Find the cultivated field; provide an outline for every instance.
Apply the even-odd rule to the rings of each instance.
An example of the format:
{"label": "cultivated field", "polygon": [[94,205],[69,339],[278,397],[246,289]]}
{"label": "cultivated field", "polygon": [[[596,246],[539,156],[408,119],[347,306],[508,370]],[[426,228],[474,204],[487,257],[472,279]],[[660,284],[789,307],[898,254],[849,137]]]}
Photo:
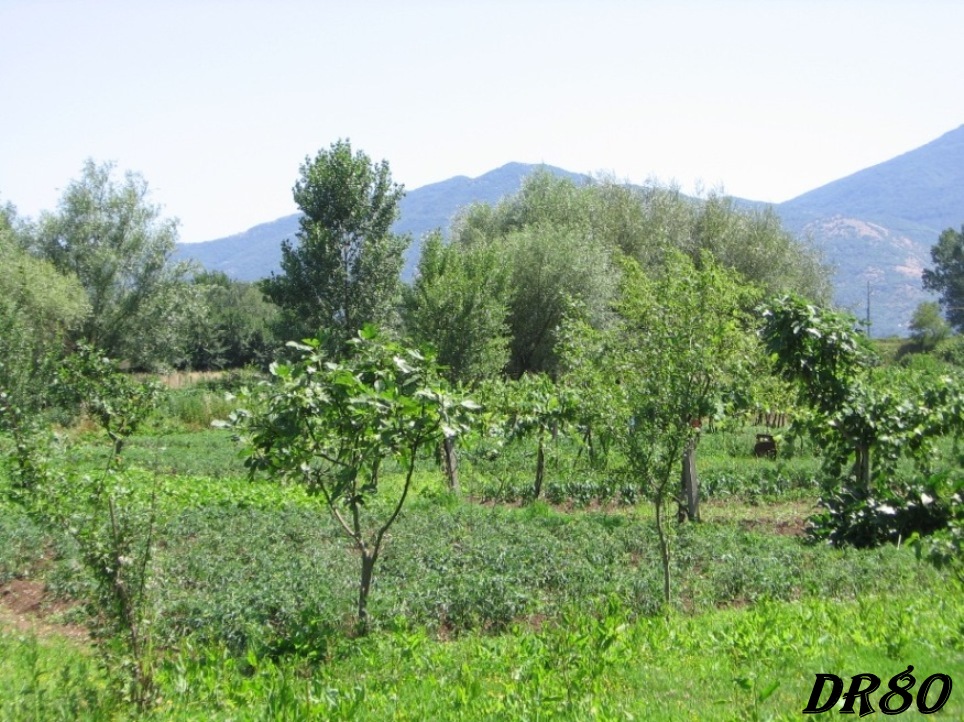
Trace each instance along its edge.
{"label": "cultivated field", "polygon": [[[964,595],[955,581],[919,559],[907,545],[862,550],[807,543],[806,522],[818,498],[817,462],[807,444],[781,445],[777,460],[752,457],[756,426],[706,430],[697,449],[704,498],[703,521],[672,528],[673,605],[663,608],[660,559],[650,505],[636,502],[606,470],[590,466],[575,440],[562,435],[548,447],[542,499],[529,499],[535,451],[530,441],[510,444],[497,453],[480,443],[461,450],[461,493],[453,494],[431,456],[420,461],[412,495],[386,540],[372,589],[370,634],[353,632],[358,557],[319,499],[261,476],[249,479],[228,431],[209,428],[210,419],[227,416],[231,404],[202,385],[167,392],[154,419],[126,444],[121,478],[130,508],[156,498],[155,550],[148,573],[143,634],[154,676],[151,704],[142,710],[115,694],[94,619],[83,603],[95,586],[70,534],[7,502],[0,512],[0,720],[542,720],[786,720],[801,718],[817,674],[875,673],[882,680],[875,709],[891,678],[913,665],[917,684],[936,672],[964,679]],[[108,444],[91,426],[66,429],[51,463],[74,478],[102,473]],[[964,697],[956,689],[937,719],[964,719]],[[402,478],[388,468],[382,482],[389,489]]]}

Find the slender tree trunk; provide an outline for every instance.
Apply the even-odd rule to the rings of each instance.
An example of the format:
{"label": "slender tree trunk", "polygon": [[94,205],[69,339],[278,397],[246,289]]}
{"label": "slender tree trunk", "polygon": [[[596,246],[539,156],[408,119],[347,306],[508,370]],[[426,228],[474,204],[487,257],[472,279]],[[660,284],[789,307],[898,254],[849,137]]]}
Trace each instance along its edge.
{"label": "slender tree trunk", "polygon": [[700,521],[699,506],[699,487],[696,464],[696,455],[697,437],[693,437],[687,443],[682,460],[682,471],[681,478],[682,494],[686,507],[686,515],[690,521]]}
{"label": "slender tree trunk", "polygon": [[458,459],[454,439],[449,437],[444,437],[442,444],[442,450],[443,462],[450,490],[458,495],[460,490],[458,472]]}
{"label": "slender tree trunk", "polygon": [[120,456],[123,450],[125,443],[125,437],[113,431],[108,428],[107,431],[108,436],[113,444],[115,458]]}
{"label": "slender tree trunk", "polygon": [[[417,452],[422,440],[420,439],[412,444],[403,488],[390,517],[382,524],[370,542],[366,543],[362,536],[357,503],[352,504],[354,532],[342,521],[342,525],[354,541],[360,553],[362,563],[358,602],[358,633],[367,634],[369,630],[369,620],[367,608],[367,602],[373,578],[373,571],[379,555],[384,536],[399,516],[411,486]],[[374,482],[377,477],[381,459],[377,459],[371,477]],[[338,519],[341,518],[331,505],[330,496],[326,500]]]}
{"label": "slender tree trunk", "polygon": [[377,558],[376,554],[364,548],[361,552],[362,563],[360,584],[359,586],[358,609],[357,613],[358,619],[358,629],[361,634],[366,634],[369,630],[369,621],[367,607],[367,602],[372,582],[374,566]]}
{"label": "slender tree trunk", "polygon": [[664,526],[663,513],[663,503],[660,499],[654,502],[655,509],[656,527],[660,551],[660,555],[663,574],[663,585],[664,611],[669,612],[671,597],[671,577],[669,544]]}
{"label": "slender tree trunk", "polygon": [[863,444],[857,446],[855,450],[856,455],[853,472],[856,477],[858,484],[863,490],[869,490],[870,486],[871,472],[871,451],[869,445]]}
{"label": "slender tree trunk", "polygon": [[591,467],[596,468],[596,453],[592,431],[592,426],[587,426],[584,436],[584,443],[587,449]]}
{"label": "slender tree trunk", "polygon": [[536,472],[534,488],[534,498],[539,499],[541,492],[543,483],[545,463],[543,432],[540,430],[538,446]]}

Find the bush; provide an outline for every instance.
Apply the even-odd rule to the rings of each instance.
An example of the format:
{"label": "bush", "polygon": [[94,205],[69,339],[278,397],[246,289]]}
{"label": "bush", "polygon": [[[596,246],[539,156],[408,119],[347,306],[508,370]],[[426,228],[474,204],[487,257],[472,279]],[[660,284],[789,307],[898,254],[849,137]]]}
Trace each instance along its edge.
{"label": "bush", "polygon": [[933,352],[934,355],[939,359],[959,367],[964,367],[964,335],[957,334],[938,343]]}
{"label": "bush", "polygon": [[911,353],[901,357],[900,365],[907,369],[921,374],[938,375],[946,370],[948,362],[930,353]]}
{"label": "bush", "polygon": [[239,405],[224,392],[211,391],[199,386],[167,391],[163,394],[158,410],[162,421],[172,422],[176,425],[193,429],[209,428],[213,421],[227,418]]}
{"label": "bush", "polygon": [[925,479],[897,480],[888,485],[868,490],[859,487],[845,486],[839,491],[820,499],[819,504],[825,510],[813,517],[808,526],[808,534],[812,540],[824,540],[834,546],[874,547],[887,543],[899,543],[915,534],[925,536],[946,527],[951,515],[951,504],[960,482],[954,483],[946,472]]}

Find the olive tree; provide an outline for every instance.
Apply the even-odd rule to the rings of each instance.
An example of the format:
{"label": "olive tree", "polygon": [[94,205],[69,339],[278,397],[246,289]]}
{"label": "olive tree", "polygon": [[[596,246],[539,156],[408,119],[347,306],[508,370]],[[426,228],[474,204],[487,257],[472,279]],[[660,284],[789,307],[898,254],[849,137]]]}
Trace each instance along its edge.
{"label": "olive tree", "polygon": [[732,198],[714,193],[696,203],[693,222],[689,237],[682,246],[698,264],[707,252],[722,266],[734,270],[749,282],[758,286],[768,295],[792,292],[820,301],[829,301],[832,295],[831,271],[815,248],[799,240],[783,227],[778,214],[770,207],[760,210],[751,210],[738,207]]}
{"label": "olive tree", "polygon": [[461,213],[451,230],[455,247],[470,247],[483,241],[499,246],[510,270],[507,324],[510,332],[510,357],[507,369],[512,377],[527,373],[556,373],[558,358],[554,348],[561,339],[558,330],[572,303],[578,304],[592,326],[603,329],[610,320],[607,311],[619,276],[617,259],[624,256],[634,259],[647,273],[660,273],[680,250],[699,268],[706,261],[735,272],[746,282],[771,293],[798,292],[820,299],[830,296],[829,270],[814,249],[785,230],[773,210],[748,210],[720,193],[703,198],[686,197],[676,188],[651,183],[636,187],[604,177],[579,182],[540,170],[527,178],[518,192],[493,206],[478,204]]}
{"label": "olive tree", "polygon": [[598,328],[607,324],[609,306],[614,294],[618,271],[612,262],[611,253],[586,234],[549,225],[538,225],[510,234],[504,241],[511,268],[511,292],[507,322],[511,334],[508,373],[516,378],[527,373],[556,373],[558,362],[557,346],[560,340],[559,332],[565,318],[577,307],[580,314]]}
{"label": "olive tree", "polygon": [[[385,339],[370,325],[348,342],[340,358],[332,357],[318,338],[289,344],[299,355],[294,362],[272,364],[273,383],[263,387],[250,400],[255,404],[251,410],[235,412],[234,423],[248,437],[247,465],[253,470],[265,470],[279,478],[296,480],[322,499],[337,524],[353,544],[361,560],[357,610],[359,629],[368,629],[367,605],[374,570],[386,534],[398,517],[411,490],[416,461],[421,451],[435,446],[443,438],[456,436],[467,427],[467,416],[479,407],[468,399],[458,399],[446,391],[432,358]],[[401,468],[402,478],[385,478],[385,466],[392,461]]]}

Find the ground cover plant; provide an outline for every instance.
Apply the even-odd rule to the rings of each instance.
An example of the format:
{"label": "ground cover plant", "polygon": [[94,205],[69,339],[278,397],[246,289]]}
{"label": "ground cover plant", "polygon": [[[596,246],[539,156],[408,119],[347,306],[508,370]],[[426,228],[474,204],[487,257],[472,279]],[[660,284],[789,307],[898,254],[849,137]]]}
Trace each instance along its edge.
{"label": "ground cover plant", "polygon": [[[380,590],[371,608],[378,627],[371,642],[349,635],[355,561],[330,516],[300,488],[247,479],[170,475],[161,487],[156,578],[160,594],[151,624],[163,653],[156,674],[160,701],[147,719],[370,719],[623,718],[670,719],[797,718],[783,711],[804,705],[812,675],[825,668],[890,670],[912,655],[919,669],[955,673],[960,662],[962,609],[939,572],[919,562],[911,549],[890,546],[864,551],[805,544],[800,533],[814,502],[727,498],[706,501],[703,524],[681,528],[677,544],[679,613],[658,615],[661,581],[655,545],[644,508],[574,509],[543,502],[525,505],[482,505],[451,495],[440,472],[424,462],[412,503],[398,521],[380,567]],[[111,695],[95,656],[60,639],[5,633],[6,662],[0,676],[12,696],[2,713],[13,719],[126,719],[135,713]],[[71,574],[69,560],[30,559],[33,544],[3,553],[6,575],[61,579]],[[3,528],[39,540],[47,537],[10,507]],[[692,670],[685,683],[668,685],[665,677],[675,664]],[[146,494],[152,475],[134,470],[130,475],[132,488]],[[747,458],[749,469],[765,462]],[[772,682],[790,679],[768,693]]]}
{"label": "ground cover plant", "polygon": [[[498,636],[473,634],[440,642],[419,629],[403,628],[361,639],[340,639],[331,661],[324,664],[293,658],[238,656],[221,646],[185,644],[165,661],[157,676],[164,696],[151,712],[135,715],[106,695],[99,669],[82,649],[61,641],[0,632],[1,720],[142,719],[161,720],[504,719],[639,719],[668,720],[799,719],[817,669],[876,670],[882,676],[900,673],[912,659],[919,679],[938,671],[957,677],[962,673],[960,627],[964,617],[960,596],[938,601],[924,591],[876,595],[846,602],[815,598],[791,602],[763,602],[752,607],[715,610],[699,615],[671,615],[631,619],[616,605],[603,606],[596,614],[574,611],[536,631],[527,625]],[[958,719],[964,708],[954,694],[937,718]],[[912,709],[903,718],[921,719]]]}

